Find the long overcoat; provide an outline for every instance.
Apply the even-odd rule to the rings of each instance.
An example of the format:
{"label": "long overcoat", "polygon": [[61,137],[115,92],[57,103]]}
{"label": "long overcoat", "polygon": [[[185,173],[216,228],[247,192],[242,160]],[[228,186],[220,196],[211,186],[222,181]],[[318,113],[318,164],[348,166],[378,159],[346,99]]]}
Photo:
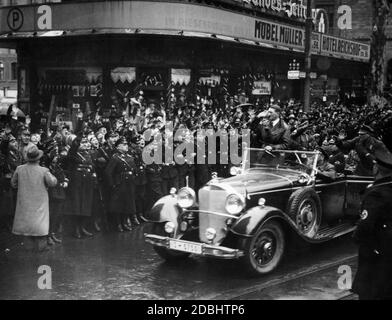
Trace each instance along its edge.
{"label": "long overcoat", "polygon": [[392,299],[392,205],[392,176],[376,180],[374,184],[367,189],[362,202],[362,213],[360,222],[354,236],[359,245],[358,268],[353,284],[352,292],[358,293],[361,299]]}
{"label": "long overcoat", "polygon": [[32,236],[46,236],[49,231],[49,203],[48,188],[56,186],[57,180],[50,172],[48,168],[41,167],[36,163],[26,163],[28,164],[18,166],[11,179],[11,184],[14,188],[18,188],[17,197],[17,201],[14,222],[12,232],[17,235]]}

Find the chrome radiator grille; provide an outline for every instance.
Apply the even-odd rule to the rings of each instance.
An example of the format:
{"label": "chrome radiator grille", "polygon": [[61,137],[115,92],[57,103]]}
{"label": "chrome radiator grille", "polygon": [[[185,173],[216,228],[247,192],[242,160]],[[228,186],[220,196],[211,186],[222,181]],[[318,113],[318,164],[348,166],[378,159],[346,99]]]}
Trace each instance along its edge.
{"label": "chrome radiator grille", "polygon": [[[215,186],[206,186],[199,190],[199,209],[202,211],[207,211],[221,213],[226,213],[225,208],[225,203],[227,195],[228,195],[226,191],[219,188]],[[201,241],[204,242],[209,243],[205,236],[206,228],[214,228],[216,231],[216,236],[212,243],[215,244],[220,244],[226,236],[226,232],[225,230],[227,217],[224,217],[210,213],[199,212],[199,236]]]}

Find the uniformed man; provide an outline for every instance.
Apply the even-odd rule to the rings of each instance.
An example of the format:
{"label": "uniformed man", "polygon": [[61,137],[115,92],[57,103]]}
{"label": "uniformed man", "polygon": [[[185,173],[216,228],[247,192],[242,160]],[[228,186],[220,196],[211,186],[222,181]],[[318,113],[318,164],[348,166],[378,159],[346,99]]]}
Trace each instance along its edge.
{"label": "uniformed man", "polygon": [[358,136],[353,139],[343,141],[341,136],[336,139],[336,146],[342,151],[347,153],[351,150],[355,150],[359,158],[354,174],[362,176],[371,176],[373,172],[374,150],[379,147],[382,148],[384,144],[379,140],[374,137],[374,130],[369,126],[363,125],[358,132]]}
{"label": "uniformed man", "polygon": [[89,151],[90,147],[90,144],[87,137],[79,136],[73,142],[68,156],[69,160],[70,183],[68,189],[68,198],[70,207],[66,214],[73,216],[74,228],[74,236],[79,239],[83,236],[91,237],[93,234],[86,229],[86,226],[92,215],[93,208],[94,192],[97,182],[97,177],[93,160]]}
{"label": "uniformed man", "polygon": [[147,197],[146,193],[147,191],[147,181],[146,166],[143,160],[143,150],[145,146],[145,142],[143,136],[138,136],[140,137],[134,138],[134,144],[131,151],[135,161],[135,189],[136,207],[137,217],[140,223],[144,220],[144,215],[146,211],[146,207]]}
{"label": "uniformed man", "polygon": [[[154,203],[162,197],[164,196],[162,188],[162,165],[154,162],[146,166],[147,176],[148,181],[149,201],[149,209],[151,209]],[[147,151],[153,153],[158,151],[158,147],[157,142],[153,141],[147,147]]]}
{"label": "uniformed man", "polygon": [[[110,160],[105,170],[105,175],[111,190],[110,211],[114,214],[117,225],[117,231],[121,232],[131,230],[132,225],[136,226],[140,224],[136,217],[135,192],[135,163],[133,158],[129,153],[129,148],[128,143],[125,137],[121,137],[115,144],[116,152]],[[129,217],[131,224],[127,222]]]}
{"label": "uniformed man", "polygon": [[[101,186],[102,194],[103,201],[106,213],[107,222],[117,226],[112,220],[110,219],[114,217],[114,214],[110,212],[110,204],[111,188],[105,178],[104,172],[109,162],[116,150],[115,145],[116,142],[119,138],[119,134],[116,132],[111,130],[105,134],[105,143],[98,148],[97,157],[98,160],[96,165],[97,167],[98,181]],[[108,228],[110,226],[104,226]]]}
{"label": "uniformed man", "polygon": [[352,291],[358,294],[360,299],[370,300],[371,299],[392,299],[392,196],[392,154],[384,147],[380,147],[375,150],[374,154],[376,163],[374,167],[375,182],[367,188],[362,201],[361,218],[354,236],[355,239],[359,245],[358,268],[353,285]]}

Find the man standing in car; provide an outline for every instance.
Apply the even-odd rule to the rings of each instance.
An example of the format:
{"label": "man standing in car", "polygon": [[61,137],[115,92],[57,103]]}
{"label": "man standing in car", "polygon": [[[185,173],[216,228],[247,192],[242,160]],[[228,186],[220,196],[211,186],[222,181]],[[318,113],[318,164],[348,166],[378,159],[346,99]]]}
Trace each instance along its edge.
{"label": "man standing in car", "polygon": [[385,147],[380,147],[375,150],[374,154],[376,163],[374,167],[375,182],[367,188],[362,203],[361,219],[355,232],[354,237],[359,245],[358,268],[353,285],[352,291],[358,294],[360,300],[379,300],[392,299],[392,207],[392,153],[388,151]]}
{"label": "man standing in car", "polygon": [[261,124],[258,130],[258,144],[260,145],[268,151],[277,150],[284,150],[288,148],[290,141],[290,128],[284,121],[281,117],[281,108],[277,105],[273,105],[268,108],[267,114],[269,121],[269,125]]}

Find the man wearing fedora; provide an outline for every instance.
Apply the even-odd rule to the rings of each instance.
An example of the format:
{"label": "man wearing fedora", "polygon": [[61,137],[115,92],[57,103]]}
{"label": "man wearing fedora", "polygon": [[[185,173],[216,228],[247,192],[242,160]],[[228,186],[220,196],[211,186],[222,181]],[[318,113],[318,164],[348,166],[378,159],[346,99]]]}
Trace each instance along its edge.
{"label": "man wearing fedora", "polygon": [[[29,236],[34,238],[38,250],[46,249],[46,240],[49,230],[49,204],[48,187],[56,187],[57,180],[50,172],[48,168],[40,167],[39,162],[44,153],[35,146],[29,147],[26,151],[26,164],[18,166],[11,179],[11,185],[18,189],[16,209],[12,232],[17,235]],[[44,240],[43,245],[40,240]]]}
{"label": "man wearing fedora", "polygon": [[392,299],[392,207],[392,154],[386,147],[378,147],[374,153],[375,161],[374,170],[375,180],[373,184],[368,187],[364,195],[361,206],[361,219],[355,232],[354,238],[359,245],[358,264],[358,269],[352,287],[352,291],[358,294],[360,300],[388,300]]}

